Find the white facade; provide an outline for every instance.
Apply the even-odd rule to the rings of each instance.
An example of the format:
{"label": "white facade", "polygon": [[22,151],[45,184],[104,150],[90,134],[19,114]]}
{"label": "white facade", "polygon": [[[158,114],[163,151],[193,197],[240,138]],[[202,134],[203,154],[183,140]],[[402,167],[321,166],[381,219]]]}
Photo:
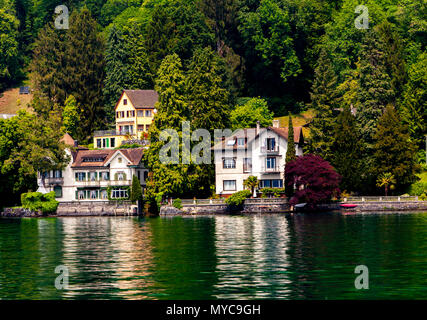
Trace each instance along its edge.
{"label": "white facade", "polygon": [[[215,159],[216,185],[216,193],[222,196],[226,196],[238,191],[244,190],[243,182],[252,175],[257,177],[259,182],[259,189],[265,187],[284,188],[284,171],[287,148],[288,144],[287,139],[287,128],[269,127],[270,128],[244,129],[236,132],[214,147]],[[303,142],[302,129],[299,127],[295,127],[295,150],[297,157],[303,154],[302,146]]]}
{"label": "white facade", "polygon": [[148,176],[148,170],[144,168],[141,160],[143,149],[133,149],[131,154],[126,150],[106,150],[102,151],[90,150],[79,150],[72,152],[67,148],[66,153],[70,156],[71,160],[69,164],[62,170],[58,170],[40,173],[38,175],[39,192],[46,192],[55,191],[56,195],[56,199],[60,202],[85,201],[107,201],[109,197],[106,190],[111,191],[110,198],[122,198],[129,195],[128,187],[132,186],[132,180],[134,175],[138,177],[144,190]]}

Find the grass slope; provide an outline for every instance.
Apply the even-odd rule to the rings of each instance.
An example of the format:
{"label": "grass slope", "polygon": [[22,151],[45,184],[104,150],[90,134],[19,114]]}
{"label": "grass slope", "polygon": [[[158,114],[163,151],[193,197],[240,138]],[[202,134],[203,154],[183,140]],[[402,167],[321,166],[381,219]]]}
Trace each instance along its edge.
{"label": "grass slope", "polygon": [[32,98],[32,94],[25,94],[19,95],[19,88],[12,88],[7,90],[0,94],[0,114],[16,114],[18,110],[23,109],[32,112],[32,109],[28,105]]}
{"label": "grass slope", "polygon": [[[314,115],[314,111],[311,109],[308,110],[303,112],[299,114],[294,114],[292,115],[293,125],[294,127],[301,126],[302,126],[308,123],[313,119]],[[275,118],[275,120],[279,120],[280,126],[281,127],[286,127],[288,126],[289,116],[281,116],[283,117],[279,117]],[[309,128],[303,127],[303,133],[305,138],[309,137],[310,133],[310,132]]]}

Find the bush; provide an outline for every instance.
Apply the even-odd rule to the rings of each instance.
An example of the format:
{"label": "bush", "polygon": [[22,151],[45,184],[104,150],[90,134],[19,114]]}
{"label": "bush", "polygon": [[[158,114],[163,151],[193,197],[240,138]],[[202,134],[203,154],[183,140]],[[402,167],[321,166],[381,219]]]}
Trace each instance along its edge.
{"label": "bush", "polygon": [[235,193],[225,200],[226,204],[230,205],[239,206],[243,204],[245,199],[251,197],[252,194],[251,191],[247,190],[243,190]]}
{"label": "bush", "polygon": [[283,188],[271,188],[265,187],[260,190],[261,193],[262,191],[262,197],[269,196],[274,195],[272,196],[278,197],[282,194],[285,194],[285,189]]}
{"label": "bush", "polygon": [[41,211],[44,213],[51,213],[56,212],[59,202],[55,198],[55,192],[53,191],[46,194],[43,194],[39,192],[33,192],[25,193],[21,194],[21,199],[22,207],[34,211]]}
{"label": "bush", "polygon": [[155,197],[155,201],[156,203],[158,208],[160,208],[161,207],[163,198],[164,192],[160,192],[156,194]]}
{"label": "bush", "polygon": [[174,207],[178,209],[182,209],[183,205],[182,207],[182,200],[178,198],[176,199],[174,199],[172,204],[173,206]]}
{"label": "bush", "polygon": [[423,193],[419,198],[419,200],[424,201],[426,201],[427,200],[427,196],[426,193]]}
{"label": "bush", "polygon": [[413,184],[412,184],[409,191],[409,194],[413,196],[420,196],[425,193],[427,193],[427,183],[423,182],[417,182]]}

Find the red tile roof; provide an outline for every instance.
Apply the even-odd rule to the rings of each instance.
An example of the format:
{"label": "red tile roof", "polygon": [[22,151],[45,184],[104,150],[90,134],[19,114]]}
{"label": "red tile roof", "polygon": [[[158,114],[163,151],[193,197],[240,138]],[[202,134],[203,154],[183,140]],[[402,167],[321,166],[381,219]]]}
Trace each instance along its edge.
{"label": "red tile roof", "polygon": [[[300,126],[296,127],[294,127],[294,139],[295,143],[303,143],[303,140],[302,127]],[[273,127],[269,127],[269,129],[270,129],[278,134],[287,140],[288,140],[288,127],[278,127],[280,128]]]}
{"label": "red tile roof", "polygon": [[138,165],[141,161],[143,154],[143,148],[135,148],[133,149],[105,150],[77,150],[74,159],[73,163],[71,167],[75,168],[96,167],[104,167],[111,158],[119,151],[131,162],[127,165]]}
{"label": "red tile roof", "polygon": [[155,104],[158,100],[158,95],[156,91],[154,90],[124,90],[124,91],[131,101],[134,107],[138,109],[139,108],[154,108]]}

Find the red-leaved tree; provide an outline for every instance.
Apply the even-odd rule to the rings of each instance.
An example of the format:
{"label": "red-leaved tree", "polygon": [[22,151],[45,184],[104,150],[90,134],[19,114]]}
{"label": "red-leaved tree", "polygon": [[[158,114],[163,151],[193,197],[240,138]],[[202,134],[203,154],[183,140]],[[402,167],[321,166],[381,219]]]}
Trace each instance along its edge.
{"label": "red-leaved tree", "polygon": [[318,156],[311,154],[309,154],[298,158],[286,164],[285,173],[285,178],[286,188],[290,188],[290,190],[294,190],[293,196],[290,200],[290,204],[294,205],[298,203],[307,203],[310,207],[314,207],[316,204],[328,202],[334,196],[339,195],[340,191],[338,187],[341,179],[341,177],[331,165],[325,160]]}

